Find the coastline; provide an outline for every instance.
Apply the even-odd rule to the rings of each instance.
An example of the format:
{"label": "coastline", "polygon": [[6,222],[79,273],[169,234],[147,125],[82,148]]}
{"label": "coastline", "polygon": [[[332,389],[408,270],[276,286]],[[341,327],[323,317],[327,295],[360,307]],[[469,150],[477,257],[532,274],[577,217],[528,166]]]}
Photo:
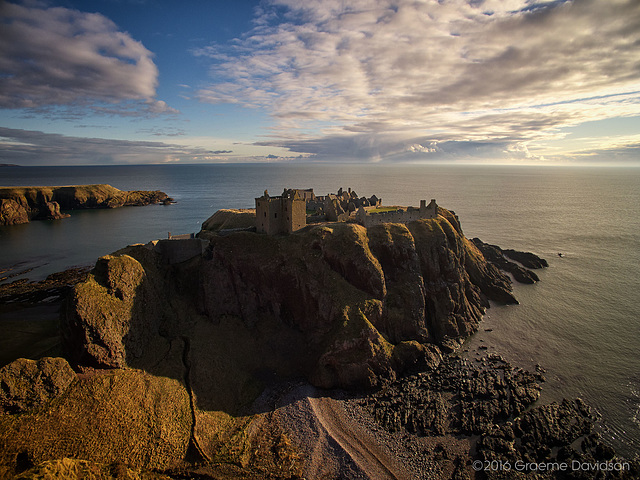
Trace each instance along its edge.
{"label": "coastline", "polygon": [[[635,478],[637,465],[629,459],[619,457],[592,431],[598,420],[596,414],[580,400],[540,405],[536,401],[545,381],[543,369],[530,373],[510,364],[498,354],[477,348],[470,352],[463,348],[445,356],[435,369],[409,372],[386,386],[368,393],[318,389],[307,383],[294,380],[275,383],[268,387],[242,415],[251,415],[260,427],[286,432],[289,449],[279,460],[286,459],[290,474],[296,472],[308,478],[410,478],[430,480],[449,478],[512,478],[513,472],[525,472],[528,479],[566,478],[542,475],[537,477],[541,462],[526,461],[528,457],[509,457],[520,450],[513,447],[523,442],[512,426],[527,416],[550,425],[569,421],[580,428],[545,432],[546,437],[534,438],[534,449],[558,448],[558,441],[565,434],[563,456],[547,464],[559,471],[584,473],[589,468],[627,473],[632,476],[614,478]],[[57,320],[62,303],[72,284],[86,278],[87,270],[73,270],[56,275],[44,282],[25,282],[0,290],[0,323],[11,319],[11,313],[20,312],[21,320],[39,322]],[[231,468],[223,462],[198,462],[166,470],[167,479],[196,473],[228,479],[243,475],[243,468]],[[483,414],[479,417],[467,408],[458,427],[444,421],[448,411],[460,411],[446,406],[448,393],[466,391]],[[494,404],[495,388],[506,388],[501,379],[506,372],[513,372],[518,383],[496,396],[502,404]],[[573,436],[585,439],[582,444],[591,458],[572,457]],[[74,468],[111,469],[108,465],[77,460]],[[58,344],[48,351],[31,350],[33,359],[61,351]],[[514,411],[513,394],[522,390],[524,403]],[[33,467],[32,473],[55,467],[55,462]],[[488,411],[500,416],[509,411],[508,418],[495,422]],[[417,418],[431,418],[433,423],[418,427]],[[520,436],[530,431],[530,426],[520,428]],[[145,469],[132,468],[129,472],[142,474]],[[465,360],[464,355],[474,355],[474,360]],[[484,477],[473,477],[482,470]],[[279,470],[271,462],[267,467]],[[484,434],[485,440],[477,443]]]}
{"label": "coastline", "polygon": [[107,184],[97,184],[93,185],[9,187],[0,187],[0,226],[15,225],[27,223],[33,220],[56,220],[70,217],[65,211],[84,209],[117,208],[125,206],[143,206],[162,202],[167,205],[173,201],[167,194],[158,190],[154,191],[122,191]]}
{"label": "coastline", "polygon": [[[286,401],[284,406],[296,404],[298,400],[303,402],[306,406],[302,410],[308,412],[304,415],[312,414],[321,417],[315,421],[320,422],[322,428],[318,427],[318,431],[322,431],[326,442],[330,445],[334,442],[341,443],[336,437],[340,437],[340,432],[336,433],[335,428],[330,425],[327,428],[326,421],[326,415],[317,411],[326,410],[334,412],[338,411],[340,416],[344,420],[345,415],[351,415],[354,425],[366,426],[368,431],[377,439],[376,442],[380,444],[385,444],[380,438],[403,438],[403,445],[410,439],[409,446],[404,449],[393,451],[392,447],[393,443],[388,444],[384,447],[379,446],[375,448],[385,448],[393,453],[394,458],[403,458],[408,462],[404,468],[411,468],[414,473],[411,478],[457,478],[461,475],[472,475],[473,465],[472,460],[480,458],[476,456],[471,457],[462,453],[466,447],[471,451],[471,443],[465,443],[466,441],[460,441],[460,431],[454,431],[440,430],[438,433],[447,435],[429,435],[425,436],[419,435],[412,435],[407,429],[406,425],[401,425],[399,427],[394,427],[395,433],[379,423],[380,414],[376,415],[376,406],[379,402],[374,399],[372,404],[368,399],[375,398],[375,392],[373,398],[367,395],[354,398],[350,398],[350,394],[342,390],[319,391],[314,388],[309,391],[307,386],[302,385],[302,393],[309,393],[304,395],[297,394],[299,398],[296,402],[290,401]],[[478,363],[480,363],[481,369],[468,365],[463,366],[461,365],[453,369],[453,377],[459,376],[458,382],[476,378],[480,383],[475,388],[487,388],[486,378],[495,378],[492,373],[503,374],[507,371],[513,371],[520,372],[520,370],[513,367],[502,359],[490,355],[481,358]],[[469,438],[478,435],[478,432],[482,432],[490,438],[496,438],[493,446],[488,447],[484,444],[484,449],[479,449],[488,456],[481,461],[486,461],[490,462],[487,466],[491,467],[491,462],[497,461],[509,461],[512,463],[519,460],[498,460],[490,456],[491,453],[496,453],[496,449],[495,445],[502,444],[499,442],[515,442],[514,445],[523,440],[514,441],[519,437],[513,436],[510,441],[508,437],[509,433],[502,432],[499,428],[496,432],[493,422],[489,422],[480,430],[468,430]],[[571,405],[561,405],[552,409],[547,419],[554,419],[553,415],[573,416],[578,419],[582,418],[579,423],[584,428],[579,432],[581,437],[590,431],[590,427],[586,424],[592,425],[593,420],[592,416],[587,407],[579,403]],[[338,467],[333,466],[339,470],[343,468],[352,469],[354,473],[363,469],[366,473],[367,469],[380,467],[364,466],[366,467],[359,466],[357,461],[353,460],[353,453],[349,453],[348,447],[342,455],[342,460],[337,460]],[[585,453],[590,454],[595,453],[599,448],[600,456],[604,451],[606,455],[611,455],[611,451],[602,446],[597,438],[592,437],[587,444],[587,448]],[[292,425],[300,425],[295,423],[291,423],[289,419],[276,424],[281,429],[290,431],[290,436],[289,440],[292,444],[296,444],[295,436],[291,433],[292,429]],[[286,414],[278,408],[273,411],[264,413],[272,420],[279,415],[286,417]],[[401,378],[398,381],[400,386],[403,382],[412,382],[411,378],[417,379],[418,383],[420,382],[420,374],[415,377],[410,376]],[[416,452],[423,452],[421,459],[418,463],[414,465],[410,463],[410,459],[415,457]],[[506,420],[517,417],[515,416],[522,411],[509,410],[507,405],[507,412],[512,412],[507,415]],[[547,441],[552,443],[559,441],[556,439],[538,439],[539,445],[537,447],[544,446]],[[388,391],[393,391],[394,388],[398,388],[406,394],[407,389],[403,387],[396,387],[392,384],[385,387]],[[297,439],[297,450],[304,450],[305,442],[303,437],[303,440]],[[207,472],[207,468],[214,468],[210,471],[219,473],[217,469],[223,467],[219,466],[197,467]],[[434,393],[427,393],[427,398],[435,395],[442,399],[444,391],[437,391]],[[292,468],[298,468],[303,469],[302,465],[294,466],[296,465],[294,453],[289,452],[292,456]],[[44,288],[42,295],[46,295],[42,299],[50,297],[52,292]],[[498,476],[491,476],[497,471],[485,471],[489,476],[489,478],[501,478]],[[571,456],[572,452],[566,450],[564,455],[569,455],[563,460],[571,460]],[[427,464],[438,466],[435,470],[426,469]],[[321,459],[314,462],[316,466],[323,463],[325,461]],[[459,375],[465,368],[470,368],[465,375]],[[528,394],[528,398],[537,398],[538,395]],[[374,410],[367,410],[367,405],[373,405]],[[525,379],[531,380],[533,378],[523,373]],[[504,398],[511,398],[513,394],[509,393]],[[349,443],[348,439],[343,439],[342,443]],[[494,372],[489,374],[481,374],[482,371],[487,372]],[[511,454],[517,454],[518,451],[511,450]],[[497,453],[502,454],[506,453],[498,449]],[[300,416],[300,412],[289,415]],[[441,477],[445,473],[452,477]],[[422,476],[418,476],[416,472],[422,472]],[[436,409],[435,418],[439,415]],[[16,302],[15,297],[10,303]],[[445,356],[445,358],[454,358],[456,357]],[[225,477],[221,478],[234,478],[233,476]],[[415,386],[408,390],[415,390]],[[573,443],[574,439],[566,444]],[[325,425],[321,424],[323,418]],[[542,380],[538,375],[537,380]],[[535,391],[536,387],[531,386],[531,387]],[[276,410],[281,413],[275,414]],[[481,409],[486,413],[486,409]],[[326,451],[324,455],[329,455]],[[536,478],[530,476],[526,478]],[[421,387],[416,390],[420,391]],[[430,451],[429,455],[425,454]],[[442,406],[442,402],[438,405]],[[507,438],[503,437],[507,434]],[[476,447],[476,455],[478,451]],[[430,388],[427,391],[431,392]],[[63,295],[58,298],[61,299]]]}

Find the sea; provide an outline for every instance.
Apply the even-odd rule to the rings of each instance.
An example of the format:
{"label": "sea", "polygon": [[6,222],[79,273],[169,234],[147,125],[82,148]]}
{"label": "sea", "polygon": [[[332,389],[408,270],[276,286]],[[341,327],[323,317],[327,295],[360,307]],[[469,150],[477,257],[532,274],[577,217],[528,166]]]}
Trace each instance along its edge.
{"label": "sea", "polygon": [[458,213],[465,235],[507,248],[533,252],[548,260],[550,267],[537,271],[541,281],[534,285],[515,284],[514,291],[520,305],[490,307],[478,332],[463,347],[472,361],[480,345],[529,370],[539,363],[547,371],[540,404],[580,396],[602,416],[597,429],[625,457],[640,459],[640,168],[533,166],[341,164],[271,164],[171,165],[59,167],[0,167],[0,186],[75,185],[105,183],[123,190],[162,190],[175,199],[176,204],[72,212],[70,218],[0,228],[0,269],[13,268],[13,272],[32,269],[23,275],[34,281],[73,266],[93,265],[97,258],[130,244],[144,243],[173,234],[199,232],[202,223],[220,208],[253,208],[255,199],[267,189],[271,195],[279,195],[284,188],[312,188],[319,195],[350,187],[361,196],[378,195],[385,205],[419,205],[420,199],[436,199],[438,204]]}

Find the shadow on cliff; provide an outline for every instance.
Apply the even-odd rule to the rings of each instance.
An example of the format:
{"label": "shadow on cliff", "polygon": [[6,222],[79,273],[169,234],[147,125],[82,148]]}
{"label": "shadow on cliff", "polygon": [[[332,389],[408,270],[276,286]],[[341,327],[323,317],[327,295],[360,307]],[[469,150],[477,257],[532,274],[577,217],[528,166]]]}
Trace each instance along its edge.
{"label": "shadow on cliff", "polygon": [[299,234],[278,237],[243,232],[225,237],[211,236],[207,252],[182,263],[168,264],[168,259],[151,246],[132,246],[100,259],[88,280],[75,288],[63,317],[63,339],[73,364],[98,368],[135,368],[180,381],[190,391],[192,404],[202,411],[220,411],[235,415],[246,411],[266,386],[286,379],[303,378],[319,388],[372,389],[411,366],[433,363],[440,354],[436,346],[458,341],[475,331],[489,299],[514,303],[510,283],[462,234],[456,216],[444,210],[446,217],[402,224],[383,224],[368,228],[346,223],[308,227]]}
{"label": "shadow on cliff", "polygon": [[249,329],[240,318],[228,315],[211,320],[197,307],[201,303],[200,258],[177,265],[167,265],[161,256],[143,247],[132,247],[99,259],[88,280],[75,288],[63,309],[61,327],[62,338],[68,360],[81,370],[130,368],[143,370],[153,375],[178,380],[189,392],[194,406],[203,411],[222,411],[234,416],[246,410],[267,384],[279,377],[280,366],[288,362],[296,366],[286,374],[301,374],[300,363],[291,362],[291,358],[304,358],[300,335],[282,328],[267,320]]}

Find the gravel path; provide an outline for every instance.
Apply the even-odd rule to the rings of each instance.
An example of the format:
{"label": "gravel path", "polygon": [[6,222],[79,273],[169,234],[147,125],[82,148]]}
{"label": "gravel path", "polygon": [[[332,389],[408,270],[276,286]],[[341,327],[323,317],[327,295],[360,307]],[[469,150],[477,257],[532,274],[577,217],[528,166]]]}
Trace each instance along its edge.
{"label": "gravel path", "polygon": [[385,480],[394,480],[409,479],[410,475],[376,440],[369,432],[345,414],[343,403],[329,397],[316,398],[310,397],[309,402],[313,413],[329,436],[338,443],[343,450],[361,469],[366,478]]}
{"label": "gravel path", "polygon": [[304,466],[304,476],[306,480],[356,479],[383,480],[390,479],[403,480],[407,479],[426,480],[451,478],[454,468],[452,460],[458,456],[467,457],[469,450],[469,442],[451,437],[419,437],[398,432],[393,434],[380,427],[357,399],[350,399],[341,391],[328,392],[319,390],[305,383],[283,385],[266,391],[255,405],[260,410],[273,412],[272,420],[279,424],[303,458]]}

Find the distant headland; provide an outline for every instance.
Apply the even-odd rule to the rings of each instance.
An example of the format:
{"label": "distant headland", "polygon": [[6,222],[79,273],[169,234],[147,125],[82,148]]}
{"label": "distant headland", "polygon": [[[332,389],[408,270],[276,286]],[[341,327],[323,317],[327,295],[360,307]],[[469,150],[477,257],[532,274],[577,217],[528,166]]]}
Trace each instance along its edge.
{"label": "distant headland", "polygon": [[21,187],[0,187],[0,225],[13,225],[27,223],[32,220],[65,218],[70,215],[61,212],[65,210],[104,208],[116,208],[124,206],[140,206],[158,203],[168,203],[172,201],[165,192],[157,191],[122,191],[105,183],[96,185]]}

